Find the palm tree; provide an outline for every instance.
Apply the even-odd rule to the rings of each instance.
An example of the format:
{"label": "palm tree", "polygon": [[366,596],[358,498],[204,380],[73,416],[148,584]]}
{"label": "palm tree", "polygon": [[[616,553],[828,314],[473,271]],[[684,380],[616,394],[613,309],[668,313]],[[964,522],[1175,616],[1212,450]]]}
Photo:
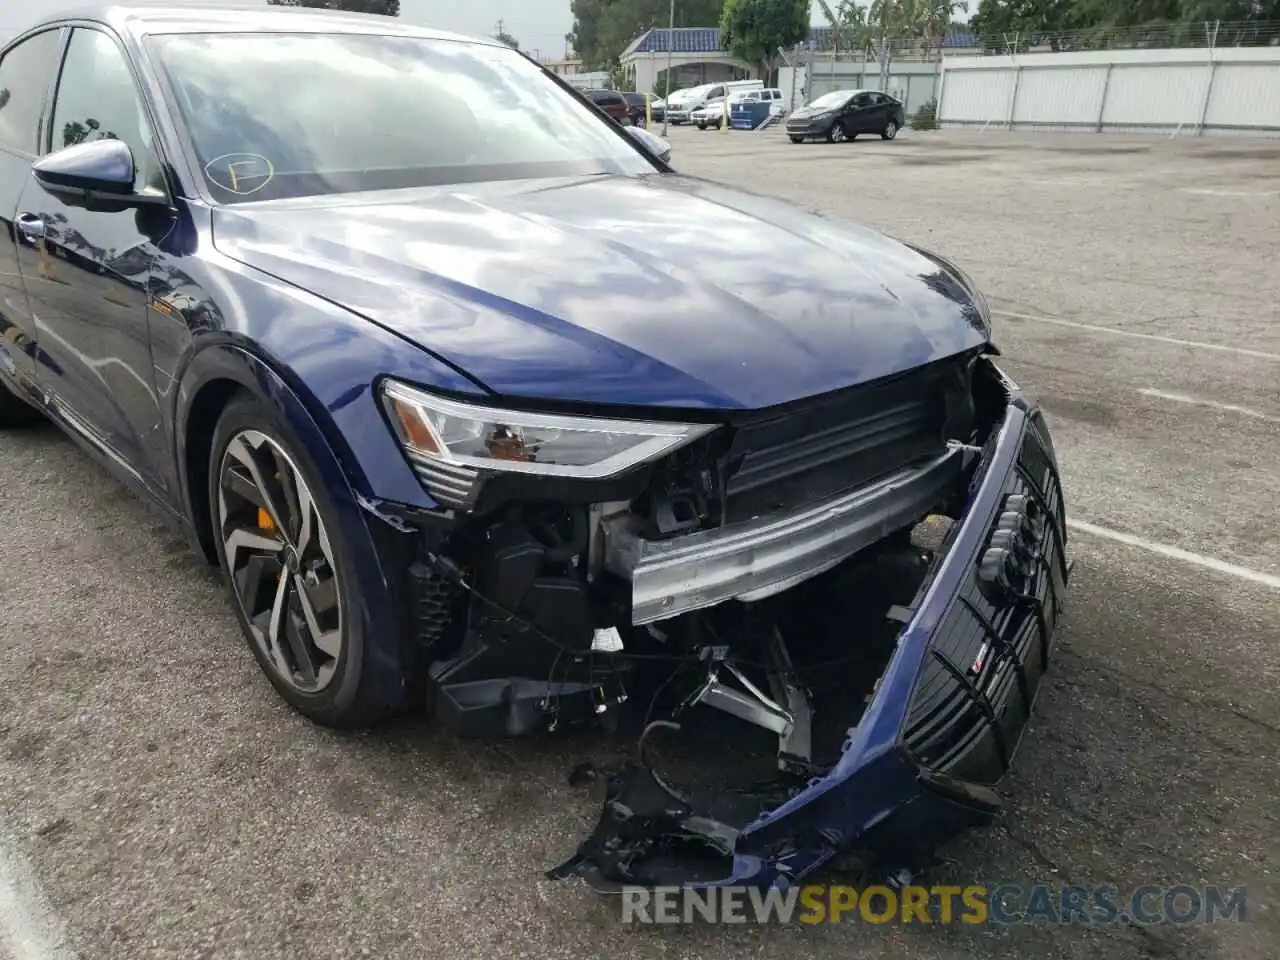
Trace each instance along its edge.
{"label": "palm tree", "polygon": [[835,83],[835,66],[841,49],[851,52],[869,52],[866,19],[867,10],[854,0],[840,0],[834,10],[826,0],[818,0],[819,6],[828,22],[832,43],[831,82],[834,89]]}
{"label": "palm tree", "polygon": [[899,0],[899,22],[905,36],[914,39],[920,39],[927,59],[941,59],[941,47],[955,12],[965,6],[961,0]]}

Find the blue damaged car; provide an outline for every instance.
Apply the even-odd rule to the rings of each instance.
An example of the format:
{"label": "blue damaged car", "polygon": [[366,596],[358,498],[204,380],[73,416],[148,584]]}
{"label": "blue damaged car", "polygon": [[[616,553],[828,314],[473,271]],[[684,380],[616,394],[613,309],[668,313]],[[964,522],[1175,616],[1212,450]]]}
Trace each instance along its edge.
{"label": "blue damaged car", "polygon": [[294,10],[119,4],[58,15],[24,32],[0,50],[0,424],[9,429],[45,417],[173,520],[223,573],[248,648],[279,695],[316,723],[351,728],[418,707],[463,736],[510,736],[603,727],[636,752],[607,768],[606,805],[594,830],[555,875],[581,875],[596,883],[788,883],[845,853],[903,866],[925,861],[938,842],[991,814],[1050,661],[1068,573],[1062,488],[1045,419],[999,368],[986,303],[965,273],[943,257],[856,226],[676,172],[664,144],[617,126],[561,81],[507,45],[425,31],[390,19]]}

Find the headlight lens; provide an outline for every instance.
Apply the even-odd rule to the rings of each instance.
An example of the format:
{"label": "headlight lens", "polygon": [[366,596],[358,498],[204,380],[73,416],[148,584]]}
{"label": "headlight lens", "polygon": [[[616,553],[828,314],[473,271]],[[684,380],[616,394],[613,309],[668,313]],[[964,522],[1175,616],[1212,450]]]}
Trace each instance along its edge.
{"label": "headlight lens", "polygon": [[600,480],[617,476],[634,467],[656,459],[714,430],[715,425],[649,422],[544,414],[480,406],[436,396],[394,381],[385,382],[381,397],[400,441],[431,493],[450,506],[469,506],[474,498],[475,479],[485,471]]}

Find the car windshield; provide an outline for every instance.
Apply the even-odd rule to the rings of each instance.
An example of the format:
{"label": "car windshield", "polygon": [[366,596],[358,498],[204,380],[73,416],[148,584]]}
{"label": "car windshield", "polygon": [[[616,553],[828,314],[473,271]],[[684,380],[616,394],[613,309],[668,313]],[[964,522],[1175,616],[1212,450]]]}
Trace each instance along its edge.
{"label": "car windshield", "polygon": [[808,105],[811,107],[825,109],[835,108],[842,105],[852,96],[852,92],[848,91],[832,91],[817,98]]}
{"label": "car windshield", "polygon": [[581,104],[520,54],[504,46],[449,40],[360,35],[231,33],[159,35],[150,39],[172,88],[198,162],[214,198],[224,203],[505,179],[652,172],[654,167],[628,137],[621,137],[598,112]]}

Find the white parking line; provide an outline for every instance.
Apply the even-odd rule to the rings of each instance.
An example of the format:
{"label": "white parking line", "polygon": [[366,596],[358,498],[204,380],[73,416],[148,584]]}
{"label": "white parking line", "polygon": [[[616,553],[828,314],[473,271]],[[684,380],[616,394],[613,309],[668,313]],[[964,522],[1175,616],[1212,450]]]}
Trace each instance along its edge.
{"label": "white parking line", "polygon": [[1225,412],[1269,422],[1280,422],[1280,418],[1269,415],[1253,408],[1193,397],[1188,395],[1163,391],[1149,388],[1145,388],[1138,391],[1142,395],[1168,401],[1209,408]]}
{"label": "white parking line", "polygon": [[1136,332],[1056,318],[995,309],[991,313],[1012,318],[1085,330],[1122,337],[1152,341],[1204,350],[1231,353],[1238,355],[1280,362],[1280,355],[1251,349]]}
{"label": "white parking line", "polygon": [[1077,520],[1068,520],[1067,525],[1070,529],[1148,551],[1169,558],[1192,564],[1239,579],[1280,590],[1280,577],[1160,543]]}
{"label": "white parking line", "polygon": [[0,954],[8,960],[74,960],[74,954],[66,946],[62,925],[42,895],[28,865],[0,841]]}
{"label": "white parking line", "polygon": [[1272,190],[1238,190],[1182,187],[1178,189],[1182,192],[1199,195],[1222,197],[1246,198],[1275,196],[1280,195],[1280,191]]}

